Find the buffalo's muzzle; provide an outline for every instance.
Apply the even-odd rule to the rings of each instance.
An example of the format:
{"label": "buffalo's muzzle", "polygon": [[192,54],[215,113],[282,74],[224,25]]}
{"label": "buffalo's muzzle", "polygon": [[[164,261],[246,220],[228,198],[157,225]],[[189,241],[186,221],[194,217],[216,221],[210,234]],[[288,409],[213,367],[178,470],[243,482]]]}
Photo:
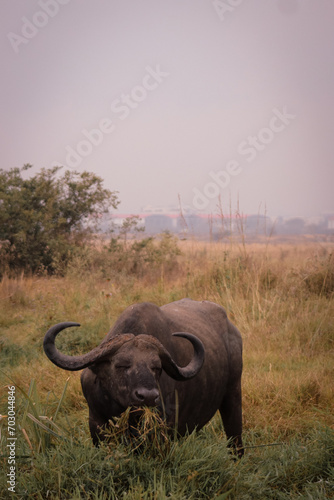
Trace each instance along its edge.
{"label": "buffalo's muzzle", "polygon": [[159,403],[159,391],[155,388],[152,389],[148,389],[144,387],[140,388],[138,388],[134,390],[133,395],[133,400],[134,404],[138,405],[155,406]]}

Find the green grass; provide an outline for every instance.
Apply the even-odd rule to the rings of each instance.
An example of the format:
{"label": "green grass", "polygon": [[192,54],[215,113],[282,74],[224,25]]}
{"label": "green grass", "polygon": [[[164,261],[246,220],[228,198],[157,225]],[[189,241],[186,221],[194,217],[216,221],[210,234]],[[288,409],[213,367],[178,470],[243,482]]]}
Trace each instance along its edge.
{"label": "green grass", "polygon": [[[181,255],[174,253],[168,264],[158,261],[152,266],[142,266],[139,274],[112,271],[112,262],[107,251],[98,251],[95,259],[74,262],[65,277],[33,277],[3,278],[0,285],[0,415],[1,444],[0,498],[65,499],[260,499],[313,499],[334,498],[334,298],[332,244],[298,246],[209,244],[180,241]],[[88,429],[88,408],[81,391],[79,373],[60,370],[45,357],[42,347],[44,334],[51,325],[63,321],[77,321],[83,326],[60,334],[56,345],[64,352],[74,354],[86,352],[98,344],[122,311],[130,304],[147,300],[161,305],[187,296],[199,300],[206,299],[222,304],[242,333],[244,342],[243,406],[245,457],[238,462],[228,453],[226,440],[218,414],[200,433],[178,439],[166,438],[161,422],[147,420],[142,430],[143,442],[131,443],[122,431],[122,421],[112,430],[110,443],[97,449],[92,446]],[[6,482],[7,464],[7,385],[16,385],[16,418],[17,494],[8,492]]]}
{"label": "green grass", "polygon": [[[296,436],[289,441],[273,446],[256,447],[262,438],[250,432],[246,433],[245,439],[248,446],[244,459],[236,462],[227,452],[226,441],[215,425],[207,427],[199,433],[165,443],[165,448],[158,448],[148,443],[143,450],[134,449],[128,444],[119,442],[116,448],[106,444],[97,449],[92,446],[89,439],[77,436],[57,443],[45,452],[36,454],[34,459],[18,459],[18,471],[17,498],[32,498],[36,499],[55,498],[84,499],[88,498],[165,499],[202,499],[225,498],[237,499],[262,498],[282,499],[289,498],[329,498],[334,495],[334,434],[327,429],[322,428],[316,429],[305,439]],[[16,497],[4,492],[2,498]]]}

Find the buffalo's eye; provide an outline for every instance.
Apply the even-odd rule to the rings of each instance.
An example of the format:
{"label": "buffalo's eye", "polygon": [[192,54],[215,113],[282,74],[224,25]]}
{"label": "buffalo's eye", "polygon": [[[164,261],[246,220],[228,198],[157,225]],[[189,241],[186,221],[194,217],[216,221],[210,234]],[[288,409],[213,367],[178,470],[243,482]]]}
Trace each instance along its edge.
{"label": "buffalo's eye", "polygon": [[159,374],[161,373],[161,367],[159,366],[154,366],[151,368],[154,373]]}
{"label": "buffalo's eye", "polygon": [[116,370],[125,371],[129,369],[130,369],[130,365],[122,364],[119,364],[115,365]]}

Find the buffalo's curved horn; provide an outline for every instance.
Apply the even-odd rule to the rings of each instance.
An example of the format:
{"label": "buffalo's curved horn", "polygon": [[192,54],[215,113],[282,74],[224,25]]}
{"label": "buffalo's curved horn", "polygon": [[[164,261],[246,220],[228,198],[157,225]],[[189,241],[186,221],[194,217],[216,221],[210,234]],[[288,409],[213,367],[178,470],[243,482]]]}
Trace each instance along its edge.
{"label": "buffalo's curved horn", "polygon": [[202,342],[195,335],[188,333],[182,332],[178,332],[173,334],[173,336],[185,338],[191,342],[194,348],[194,355],[188,365],[184,367],[179,367],[176,363],[172,358],[169,352],[161,345],[160,356],[162,363],[163,368],[167,374],[174,379],[179,381],[183,381],[188,380],[196,376],[202,367],[205,357],[205,350]]}
{"label": "buffalo's curved horn", "polygon": [[107,356],[112,354],[126,342],[133,339],[134,335],[130,334],[119,335],[110,340],[104,341],[98,346],[86,354],[75,356],[71,356],[63,354],[55,347],[55,338],[61,331],[69,327],[80,326],[80,324],[72,322],[64,322],[55,325],[48,330],[44,338],[43,347],[46,355],[55,365],[65,370],[74,371],[80,370],[89,366],[96,362],[100,361]]}

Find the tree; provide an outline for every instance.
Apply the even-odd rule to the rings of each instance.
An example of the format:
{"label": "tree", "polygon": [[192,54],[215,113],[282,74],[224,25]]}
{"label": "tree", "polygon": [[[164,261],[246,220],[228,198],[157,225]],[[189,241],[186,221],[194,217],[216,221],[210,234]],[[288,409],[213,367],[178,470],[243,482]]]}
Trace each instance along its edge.
{"label": "tree", "polygon": [[120,228],[119,232],[122,237],[123,235],[125,246],[127,242],[127,237],[128,233],[135,232],[139,232],[144,231],[144,227],[139,227],[140,221],[140,217],[137,215],[132,215],[124,219]]}
{"label": "tree", "polygon": [[84,242],[91,231],[85,223],[87,219],[96,220],[99,214],[108,211],[109,207],[116,208],[119,203],[117,193],[103,188],[103,180],[99,177],[92,173],[86,172],[64,171],[63,176],[59,175],[62,167],[44,169],[27,179],[21,175],[32,167],[27,163],[23,168],[13,168],[8,171],[0,169],[0,255],[2,271],[6,268],[10,270],[21,270],[35,272],[41,269],[45,269],[50,273],[55,272],[55,261],[66,261],[75,246]]}

